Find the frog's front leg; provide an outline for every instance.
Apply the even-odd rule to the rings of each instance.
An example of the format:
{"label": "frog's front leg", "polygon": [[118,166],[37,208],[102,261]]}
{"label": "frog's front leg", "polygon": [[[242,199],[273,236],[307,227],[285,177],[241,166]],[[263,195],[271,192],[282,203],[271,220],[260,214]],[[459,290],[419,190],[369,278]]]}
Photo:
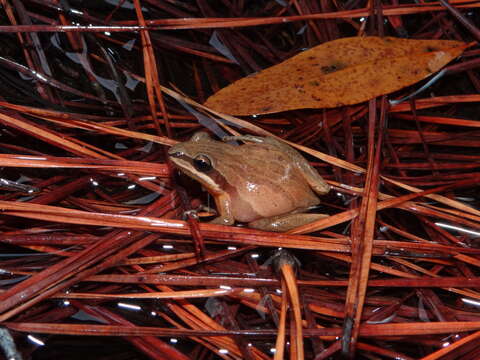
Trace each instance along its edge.
{"label": "frog's front leg", "polygon": [[322,214],[298,213],[289,213],[291,214],[286,214],[272,217],[259,219],[249,223],[248,226],[251,228],[275,232],[285,232],[300,226],[311,223],[318,220],[328,217],[328,215]]}
{"label": "frog's front leg", "polygon": [[226,192],[220,192],[222,193],[215,194],[214,197],[217,209],[219,216],[211,221],[210,223],[224,225],[234,225],[235,220],[232,214],[231,200],[230,195]]}

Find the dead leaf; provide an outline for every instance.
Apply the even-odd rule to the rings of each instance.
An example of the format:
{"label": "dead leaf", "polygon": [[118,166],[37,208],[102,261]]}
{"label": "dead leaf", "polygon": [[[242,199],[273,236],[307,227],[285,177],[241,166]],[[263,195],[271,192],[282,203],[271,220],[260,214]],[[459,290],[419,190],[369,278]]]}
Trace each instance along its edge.
{"label": "dead leaf", "polygon": [[386,37],[350,37],[336,40],[322,44],[251,76],[243,78],[220,90],[205,101],[205,106],[224,113],[239,115],[264,114],[304,108],[328,108],[356,104],[400,89],[415,83],[434,73],[461,54],[467,46],[464,42],[445,40],[416,40]]}

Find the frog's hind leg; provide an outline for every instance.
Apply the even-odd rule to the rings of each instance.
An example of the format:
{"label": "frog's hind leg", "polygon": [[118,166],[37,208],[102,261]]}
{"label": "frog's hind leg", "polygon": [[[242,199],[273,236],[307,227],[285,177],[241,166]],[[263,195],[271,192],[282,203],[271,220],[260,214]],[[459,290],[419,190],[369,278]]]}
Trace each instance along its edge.
{"label": "frog's hind leg", "polygon": [[321,214],[292,213],[294,214],[289,214],[276,216],[268,218],[264,218],[250,222],[248,225],[251,228],[275,232],[285,232],[300,226],[311,223],[318,220],[328,217],[329,215]]}

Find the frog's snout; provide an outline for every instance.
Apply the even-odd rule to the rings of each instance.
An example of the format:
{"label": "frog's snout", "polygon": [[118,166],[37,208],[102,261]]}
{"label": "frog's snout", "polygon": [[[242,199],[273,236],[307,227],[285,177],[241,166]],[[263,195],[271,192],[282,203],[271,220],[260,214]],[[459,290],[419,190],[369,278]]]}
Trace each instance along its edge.
{"label": "frog's snout", "polygon": [[171,157],[180,157],[184,155],[184,153],[178,146],[174,145],[168,151],[168,155]]}
{"label": "frog's snout", "polygon": [[180,152],[176,151],[178,152],[170,152],[167,154],[171,157],[173,157],[178,158],[183,156],[183,154],[184,153]]}

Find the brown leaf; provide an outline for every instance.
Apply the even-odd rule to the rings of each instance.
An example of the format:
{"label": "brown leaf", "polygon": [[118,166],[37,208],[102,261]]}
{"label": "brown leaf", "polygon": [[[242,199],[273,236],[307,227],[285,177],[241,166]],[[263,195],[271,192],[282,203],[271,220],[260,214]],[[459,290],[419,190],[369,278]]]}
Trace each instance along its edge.
{"label": "brown leaf", "polygon": [[417,82],[437,71],[461,54],[467,46],[464,42],[444,40],[415,40],[386,37],[350,37],[328,42],[301,53],[279,64],[266,69],[254,75],[243,78],[226,87],[207,99],[205,105],[217,111],[239,115],[262,114],[305,108],[328,108],[359,103],[400,89]]}

